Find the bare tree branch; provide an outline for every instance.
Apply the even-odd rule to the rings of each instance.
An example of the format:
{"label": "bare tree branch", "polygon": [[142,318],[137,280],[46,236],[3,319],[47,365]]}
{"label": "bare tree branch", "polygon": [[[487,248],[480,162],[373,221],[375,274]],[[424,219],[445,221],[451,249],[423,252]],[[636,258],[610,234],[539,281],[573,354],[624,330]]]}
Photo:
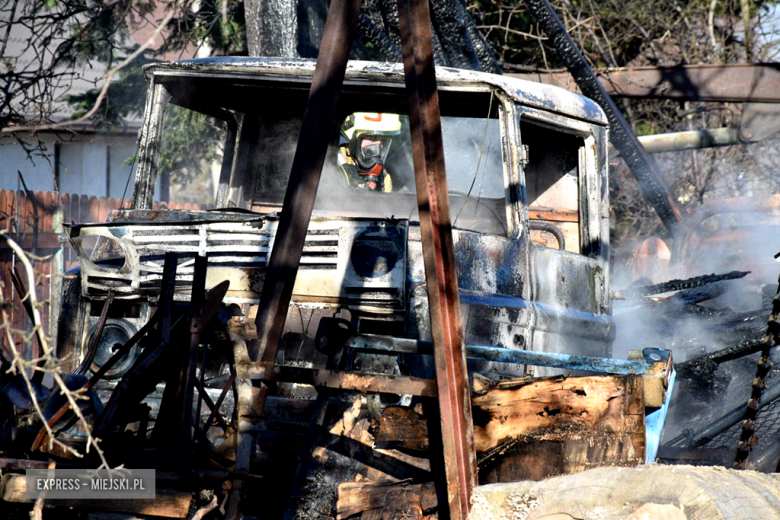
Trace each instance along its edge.
{"label": "bare tree branch", "polygon": [[110,70],[107,74],[102,88],[93,107],[79,118],[67,121],[40,125],[18,126],[13,126],[2,128],[0,132],[6,134],[21,132],[30,132],[32,133],[45,130],[49,130],[71,126],[81,123],[89,119],[96,113],[107,93],[113,77],[153,44],[154,44],[157,38],[174,16],[176,10],[172,8],[147,40],[119,64]]}

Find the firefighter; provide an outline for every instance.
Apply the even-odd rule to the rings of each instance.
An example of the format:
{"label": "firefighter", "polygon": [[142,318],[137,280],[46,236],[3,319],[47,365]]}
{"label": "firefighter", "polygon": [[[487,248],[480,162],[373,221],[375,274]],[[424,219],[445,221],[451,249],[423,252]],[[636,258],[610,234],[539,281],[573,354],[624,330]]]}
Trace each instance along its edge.
{"label": "firefighter", "polygon": [[386,160],[394,137],[401,134],[402,123],[398,114],[380,113],[370,113],[359,112],[350,115],[342,125],[339,146],[338,162],[345,176],[347,183],[351,188],[390,193],[393,189],[392,178],[385,165]]}

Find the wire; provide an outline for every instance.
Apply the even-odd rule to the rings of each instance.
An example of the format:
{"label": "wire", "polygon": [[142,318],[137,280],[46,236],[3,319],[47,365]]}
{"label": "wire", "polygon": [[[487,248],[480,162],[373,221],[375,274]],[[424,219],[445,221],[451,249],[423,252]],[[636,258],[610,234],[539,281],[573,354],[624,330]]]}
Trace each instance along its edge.
{"label": "wire", "polygon": [[466,195],[466,199],[456,215],[452,225],[455,226],[456,223],[469,198],[471,197],[471,193],[475,185],[479,173],[479,169],[481,164],[487,138],[490,119],[490,113],[492,108],[492,104],[494,96],[494,92],[492,89],[489,103],[488,112],[485,123],[485,127],[483,135],[483,142],[481,147],[475,172],[471,185]]}

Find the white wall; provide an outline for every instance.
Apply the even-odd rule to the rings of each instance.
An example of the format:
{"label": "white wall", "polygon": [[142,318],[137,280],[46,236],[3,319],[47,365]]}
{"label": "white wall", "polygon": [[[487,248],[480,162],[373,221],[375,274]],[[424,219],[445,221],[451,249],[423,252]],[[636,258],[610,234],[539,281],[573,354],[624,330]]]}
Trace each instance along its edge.
{"label": "white wall", "polygon": [[[122,197],[127,184],[126,198],[132,196],[134,179],[127,180],[131,173],[131,166],[125,162],[134,156],[136,151],[136,136],[132,134],[83,133],[76,135],[61,133],[57,137],[53,134],[42,134],[38,136],[43,143],[44,150],[37,150],[28,156],[23,147],[14,140],[6,138],[0,140],[0,189],[17,190],[17,171],[21,171],[29,188],[35,191],[53,191],[54,142],[59,143],[59,173],[60,193],[71,193],[102,197]],[[27,147],[35,147],[38,142],[27,139]]]}

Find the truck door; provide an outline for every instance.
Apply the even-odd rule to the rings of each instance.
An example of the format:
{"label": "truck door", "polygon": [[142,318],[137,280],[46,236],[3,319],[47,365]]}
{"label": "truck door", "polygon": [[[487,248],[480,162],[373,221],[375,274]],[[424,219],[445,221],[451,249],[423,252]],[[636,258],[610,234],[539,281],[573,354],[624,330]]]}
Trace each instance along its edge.
{"label": "truck door", "polygon": [[[518,125],[522,144],[524,200],[521,215],[530,239],[530,295],[533,312],[532,350],[604,357],[609,355],[614,332],[610,315],[608,288],[608,226],[607,179],[604,148],[606,130],[602,127],[520,107],[518,117]],[[548,373],[546,369],[536,369],[539,376]]]}

